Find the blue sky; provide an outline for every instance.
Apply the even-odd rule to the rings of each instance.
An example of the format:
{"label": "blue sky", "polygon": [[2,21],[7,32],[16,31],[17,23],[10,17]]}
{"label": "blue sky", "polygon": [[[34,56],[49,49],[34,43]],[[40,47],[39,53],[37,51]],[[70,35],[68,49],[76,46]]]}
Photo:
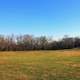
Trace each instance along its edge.
{"label": "blue sky", "polygon": [[80,0],[0,0],[0,34],[6,34],[4,35],[11,34],[31,34],[37,36],[44,35],[49,36],[60,37],[64,35],[76,36],[80,36]]}

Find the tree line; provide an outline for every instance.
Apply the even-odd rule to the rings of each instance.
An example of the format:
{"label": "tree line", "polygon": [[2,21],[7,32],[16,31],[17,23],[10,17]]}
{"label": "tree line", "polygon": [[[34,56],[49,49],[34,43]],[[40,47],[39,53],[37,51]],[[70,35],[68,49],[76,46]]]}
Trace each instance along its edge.
{"label": "tree line", "polygon": [[78,37],[73,37],[75,38],[71,37],[66,37],[68,36],[61,38],[63,39],[57,40],[59,41],[51,39],[50,39],[45,36],[37,37],[35,37],[31,35],[27,35],[13,36],[15,35],[8,36],[0,35],[0,51],[20,51],[35,50],[54,50],[69,49],[76,48],[80,48],[80,38]]}

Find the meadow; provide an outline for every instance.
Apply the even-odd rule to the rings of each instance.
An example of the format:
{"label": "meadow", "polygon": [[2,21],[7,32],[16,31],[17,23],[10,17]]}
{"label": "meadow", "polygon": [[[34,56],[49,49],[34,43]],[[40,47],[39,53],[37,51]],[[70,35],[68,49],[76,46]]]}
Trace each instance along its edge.
{"label": "meadow", "polygon": [[73,49],[75,50],[64,50],[48,51],[14,51],[12,52],[13,51],[6,52],[8,51],[3,52],[0,52],[0,80],[80,80],[80,50],[79,50]]}

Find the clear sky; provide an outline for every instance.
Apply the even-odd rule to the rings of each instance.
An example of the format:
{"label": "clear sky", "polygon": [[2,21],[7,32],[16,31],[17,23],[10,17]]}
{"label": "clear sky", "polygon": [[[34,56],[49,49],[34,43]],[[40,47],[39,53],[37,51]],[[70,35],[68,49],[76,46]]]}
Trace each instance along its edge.
{"label": "clear sky", "polygon": [[37,36],[43,35],[50,36],[60,37],[64,35],[76,36],[80,36],[80,0],[0,0],[0,34],[13,34],[11,33],[18,34],[31,34]]}

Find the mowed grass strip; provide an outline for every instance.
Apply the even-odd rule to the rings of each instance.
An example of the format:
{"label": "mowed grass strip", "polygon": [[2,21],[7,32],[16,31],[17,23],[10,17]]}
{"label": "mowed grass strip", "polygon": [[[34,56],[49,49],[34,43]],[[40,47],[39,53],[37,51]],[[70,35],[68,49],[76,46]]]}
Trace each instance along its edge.
{"label": "mowed grass strip", "polygon": [[0,52],[0,80],[80,80],[80,50],[59,50],[57,51],[24,51],[18,52],[20,51],[14,52]]}

